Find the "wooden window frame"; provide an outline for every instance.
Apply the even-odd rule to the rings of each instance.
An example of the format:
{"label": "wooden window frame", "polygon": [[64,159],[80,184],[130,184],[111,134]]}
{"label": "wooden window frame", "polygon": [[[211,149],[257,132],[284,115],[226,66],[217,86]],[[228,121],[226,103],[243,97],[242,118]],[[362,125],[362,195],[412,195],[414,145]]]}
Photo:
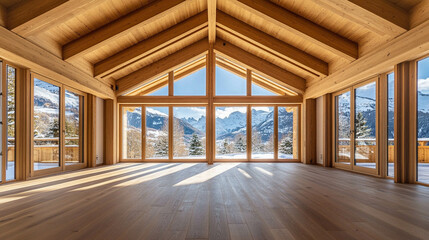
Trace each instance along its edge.
{"label": "wooden window frame", "polygon": [[[30,78],[31,94],[30,99],[31,105],[30,109],[31,119],[31,129],[30,133],[34,132],[34,79],[36,78],[40,80],[54,85],[60,88],[60,104],[59,108],[60,120],[60,142],[59,146],[60,150],[60,167],[38,170],[34,170],[34,135],[29,133],[30,139],[30,178],[35,177],[56,173],[75,170],[84,168],[88,166],[87,157],[88,148],[87,143],[87,94],[56,81],[33,72],[30,72]],[[65,165],[65,142],[64,138],[65,116],[65,91],[67,90],[78,95],[84,99],[80,103],[80,131],[79,136],[83,152],[79,154],[82,159],[81,163],[70,165]]]}
{"label": "wooden window frame", "polygon": [[[332,165],[333,167],[354,172],[362,173],[375,176],[380,176],[380,165],[383,164],[379,157],[380,151],[379,149],[380,145],[380,130],[379,126],[380,118],[380,78],[377,76],[365,80],[359,83],[344,89],[336,92],[332,94],[332,109],[333,107],[332,116],[332,121],[333,125],[332,130],[332,136],[334,136],[332,139],[332,153],[333,151]],[[375,150],[376,168],[368,168],[355,165],[355,98],[355,90],[360,87],[361,87],[374,82],[376,83],[376,146]],[[350,139],[350,164],[341,163],[336,161],[337,155],[337,141],[338,137],[337,132],[337,118],[336,120],[337,104],[336,97],[347,92],[350,92],[350,128],[351,132]]]}

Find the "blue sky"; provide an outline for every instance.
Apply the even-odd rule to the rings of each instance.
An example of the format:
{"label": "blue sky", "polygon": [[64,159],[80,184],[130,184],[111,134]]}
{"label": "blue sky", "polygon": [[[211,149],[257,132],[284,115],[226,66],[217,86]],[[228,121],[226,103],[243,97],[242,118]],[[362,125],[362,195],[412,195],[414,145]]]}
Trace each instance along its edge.
{"label": "blue sky", "polygon": [[[223,96],[242,96],[246,95],[246,80],[234,74],[219,67],[216,67],[216,95]],[[206,88],[206,68],[204,68],[174,83],[174,95],[179,96],[204,96]],[[252,95],[275,95],[273,93],[253,84],[252,85]],[[149,96],[168,96],[168,86],[167,86],[153,93],[149,94]]]}
{"label": "blue sky", "polygon": [[429,94],[429,56],[428,58],[422,59],[422,60],[418,62],[418,90],[426,94]]}

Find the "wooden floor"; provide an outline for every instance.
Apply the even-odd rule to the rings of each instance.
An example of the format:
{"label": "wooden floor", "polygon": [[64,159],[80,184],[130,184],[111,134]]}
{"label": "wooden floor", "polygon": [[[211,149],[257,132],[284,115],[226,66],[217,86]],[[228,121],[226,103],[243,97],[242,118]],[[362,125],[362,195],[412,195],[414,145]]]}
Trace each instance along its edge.
{"label": "wooden floor", "polygon": [[39,179],[0,186],[0,239],[229,239],[408,239],[429,239],[429,186],[392,184],[391,180],[374,178],[339,170],[293,163],[224,163],[210,166],[206,164],[153,163],[143,164],[123,164],[83,170]]}

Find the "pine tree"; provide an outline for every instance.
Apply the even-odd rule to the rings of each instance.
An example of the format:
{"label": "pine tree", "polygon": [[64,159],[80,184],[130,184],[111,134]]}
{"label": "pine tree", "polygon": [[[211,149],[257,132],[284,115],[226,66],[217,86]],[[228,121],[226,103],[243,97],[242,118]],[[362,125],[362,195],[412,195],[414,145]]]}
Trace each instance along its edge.
{"label": "pine tree", "polygon": [[184,133],[184,129],[182,125],[180,123],[179,119],[175,118],[174,117],[174,122],[173,127],[174,125],[173,132],[173,151],[174,157],[181,157],[188,156],[188,150],[186,149]]}
{"label": "pine tree", "polygon": [[293,146],[291,133],[289,133],[281,140],[279,148],[279,152],[283,154],[293,154]]}
{"label": "pine tree", "polygon": [[197,156],[199,155],[203,155],[204,151],[202,144],[197,134],[193,134],[191,140],[190,139],[189,155]]}
{"label": "pine tree", "polygon": [[358,113],[355,120],[355,130],[356,138],[364,138],[370,136],[371,132],[371,129],[368,127],[367,122],[362,113],[360,112],[358,112]]}
{"label": "pine tree", "polygon": [[158,137],[158,139],[155,143],[154,145],[155,155],[157,157],[163,157],[168,156],[168,125],[167,121],[166,121],[163,126]]}
{"label": "pine tree", "polygon": [[51,137],[55,138],[59,137],[60,128],[59,126],[59,122],[57,118],[54,118],[54,119],[51,126],[50,125],[49,132],[49,137]]}
{"label": "pine tree", "polygon": [[263,143],[260,135],[259,132],[255,131],[254,131],[252,135],[252,152],[263,152],[264,150],[264,145]]}
{"label": "pine tree", "polygon": [[222,143],[221,144],[219,152],[222,154],[228,154],[230,152],[229,149],[229,144],[227,140],[228,139],[224,139]]}
{"label": "pine tree", "polygon": [[235,144],[234,146],[236,151],[242,153],[242,152],[246,152],[246,142],[243,135],[241,134],[240,134],[236,136]]}

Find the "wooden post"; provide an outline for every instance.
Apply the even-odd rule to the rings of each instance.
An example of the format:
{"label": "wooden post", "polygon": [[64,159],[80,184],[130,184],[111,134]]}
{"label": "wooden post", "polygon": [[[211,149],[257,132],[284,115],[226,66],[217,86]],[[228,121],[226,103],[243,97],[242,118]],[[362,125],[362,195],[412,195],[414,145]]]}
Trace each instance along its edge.
{"label": "wooden post", "polygon": [[88,94],[88,99],[87,104],[88,114],[87,118],[88,124],[88,136],[87,140],[88,152],[88,167],[96,167],[96,96],[92,95],[93,94]]}
{"label": "wooden post", "polygon": [[395,66],[395,79],[394,128],[394,143],[395,147],[394,151],[395,163],[395,182],[400,183],[414,183],[416,180],[416,168],[417,138],[416,133],[417,123],[416,119],[417,115],[417,102],[416,95],[417,93],[415,73],[416,71],[415,62],[404,62]]}
{"label": "wooden post", "polygon": [[379,173],[382,178],[387,177],[388,157],[388,99],[388,89],[387,74],[381,74],[379,78],[379,86],[378,97],[379,99],[378,103],[379,109],[383,111],[377,111],[378,130],[379,136],[377,139],[379,162],[380,166],[379,167],[380,171]]}
{"label": "wooden post", "polygon": [[207,163],[211,165],[214,161],[216,152],[216,148],[215,146],[216,142],[215,129],[215,115],[214,113],[215,109],[213,105],[214,100],[215,88],[215,71],[216,57],[213,50],[213,46],[214,45],[210,44],[209,49],[207,56],[207,64],[206,68],[207,82],[207,90],[206,88],[208,98],[207,115],[206,140],[207,138],[206,145],[206,153]]}
{"label": "wooden post", "polygon": [[303,162],[306,164],[317,164],[316,151],[317,141],[316,130],[316,99],[306,99],[304,103],[304,111],[303,128],[304,126],[303,143],[304,148],[303,155]]}
{"label": "wooden post", "polygon": [[[300,139],[299,138],[300,134],[299,121],[299,112],[297,108],[293,108],[293,159],[299,159],[299,151],[300,151],[299,147],[299,143]],[[302,158],[301,161],[302,163]]]}
{"label": "wooden post", "polygon": [[323,97],[323,122],[324,120],[323,129],[323,166],[326,167],[331,167],[333,159],[332,158],[333,154],[332,149],[332,128],[333,124],[332,119],[332,112],[333,108],[332,103],[332,98],[331,94],[325,94]]}
{"label": "wooden post", "polygon": [[117,105],[116,100],[107,99],[105,103],[105,137],[106,165],[112,165],[118,163],[118,155],[117,124],[118,118],[117,109]]}

